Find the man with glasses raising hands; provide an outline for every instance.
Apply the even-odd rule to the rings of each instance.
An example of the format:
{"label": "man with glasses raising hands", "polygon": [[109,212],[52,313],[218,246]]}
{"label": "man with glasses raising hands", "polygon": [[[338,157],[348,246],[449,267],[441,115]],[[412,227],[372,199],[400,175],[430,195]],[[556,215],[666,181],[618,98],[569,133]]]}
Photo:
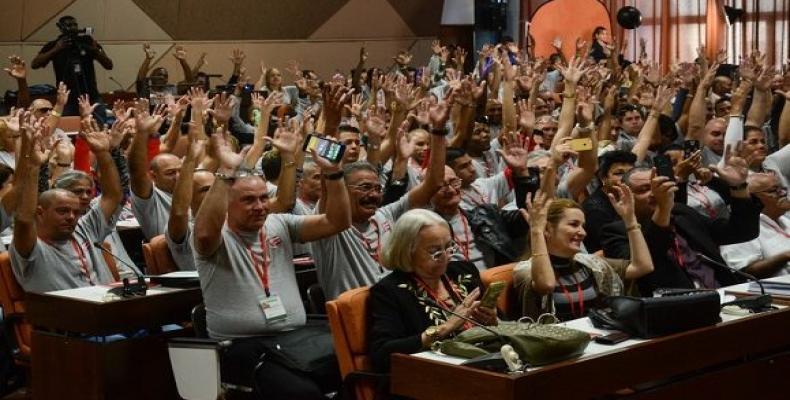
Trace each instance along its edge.
{"label": "man with glasses raising hands", "polygon": [[[343,169],[351,207],[352,227],[330,237],[311,243],[311,252],[316,264],[318,280],[324,291],[327,300],[334,299],[346,290],[374,284],[385,272],[380,263],[381,252],[395,221],[407,210],[427,206],[432,196],[442,187],[446,145],[444,128],[449,116],[449,104],[441,103],[430,108],[430,119],[432,127],[430,158],[425,179],[399,200],[384,207],[380,207],[382,199],[382,188],[377,168],[366,162],[357,162],[347,165]],[[324,210],[326,196],[322,196],[318,210]]]}

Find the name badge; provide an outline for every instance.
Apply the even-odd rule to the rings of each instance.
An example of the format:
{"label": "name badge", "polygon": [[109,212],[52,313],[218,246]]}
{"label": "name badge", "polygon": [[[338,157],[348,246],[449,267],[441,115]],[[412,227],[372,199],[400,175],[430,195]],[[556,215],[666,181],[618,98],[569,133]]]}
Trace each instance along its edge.
{"label": "name badge", "polygon": [[282,302],[281,298],[277,295],[273,295],[269,296],[262,295],[258,297],[259,304],[264,313],[267,320],[270,321],[275,321],[287,318],[287,313]]}

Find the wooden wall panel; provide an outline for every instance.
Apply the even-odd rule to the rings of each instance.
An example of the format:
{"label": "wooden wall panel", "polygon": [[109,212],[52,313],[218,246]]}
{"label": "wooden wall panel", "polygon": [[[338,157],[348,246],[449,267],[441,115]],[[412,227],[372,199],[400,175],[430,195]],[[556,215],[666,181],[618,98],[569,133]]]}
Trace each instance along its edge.
{"label": "wooden wall panel", "polygon": [[310,37],[311,39],[364,38],[372,36],[386,38],[407,37],[414,36],[412,30],[386,0],[350,0],[347,4],[316,30]]}

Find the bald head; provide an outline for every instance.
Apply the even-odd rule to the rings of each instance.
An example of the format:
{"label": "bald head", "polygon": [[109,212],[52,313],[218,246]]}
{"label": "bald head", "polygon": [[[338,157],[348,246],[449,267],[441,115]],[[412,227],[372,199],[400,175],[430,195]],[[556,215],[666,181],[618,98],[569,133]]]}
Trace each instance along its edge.
{"label": "bald head", "polygon": [[54,205],[58,204],[62,201],[70,199],[77,199],[77,196],[68,190],[59,188],[54,188],[56,189],[51,189],[44,192],[39,195],[38,205],[46,209],[50,208]]}
{"label": "bald head", "polygon": [[172,193],[174,189],[175,185],[181,165],[181,160],[177,157],[168,153],[164,153],[156,156],[151,160],[150,167],[150,173],[156,187],[168,193]]}

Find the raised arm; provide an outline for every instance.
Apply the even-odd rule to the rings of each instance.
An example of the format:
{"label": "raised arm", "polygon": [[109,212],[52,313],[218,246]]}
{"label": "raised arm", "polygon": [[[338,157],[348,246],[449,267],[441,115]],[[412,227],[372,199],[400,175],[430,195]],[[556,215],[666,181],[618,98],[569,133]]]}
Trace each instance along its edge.
{"label": "raised arm", "polygon": [[549,256],[546,241],[546,231],[548,210],[553,200],[549,195],[541,190],[535,193],[534,197],[527,202],[527,207],[529,215],[530,233],[531,265],[531,276],[532,288],[539,294],[544,295],[551,294],[556,286],[556,277]]}
{"label": "raised arm", "polygon": [[784,97],[784,103],[782,112],[780,116],[778,127],[778,135],[780,148],[790,144],[790,87],[786,91],[778,92],[780,94]]}
{"label": "raised arm", "polygon": [[268,132],[270,118],[274,108],[282,104],[283,92],[272,92],[265,98],[257,93],[252,93],[252,104],[253,108],[258,109],[261,113],[260,121],[256,127],[254,140],[244,159],[243,166],[250,169],[255,168],[256,163],[261,157],[264,151]]}
{"label": "raised arm", "polygon": [[171,119],[170,125],[166,134],[160,145],[160,153],[173,153],[181,136],[181,127],[183,120],[183,118],[190,101],[187,95],[182,96],[176,102],[172,95],[168,94],[165,97],[165,102],[167,106],[167,112]]}
{"label": "raised arm", "polygon": [[27,107],[31,102],[29,89],[27,84],[26,75],[26,70],[25,61],[20,57],[16,55],[12,55],[8,57],[10,63],[9,67],[3,68],[9,75],[11,77],[16,80],[18,90],[16,107],[21,108]]}
{"label": "raised arm", "polygon": [[138,71],[137,78],[137,82],[144,82],[147,78],[150,67],[151,62],[156,57],[156,53],[151,47],[149,43],[144,43],[143,48],[145,55],[144,59]]}
{"label": "raised arm", "polygon": [[284,126],[278,129],[272,141],[272,146],[280,152],[281,164],[280,174],[277,181],[277,193],[274,199],[270,199],[270,206],[271,212],[288,212],[293,209],[296,199],[296,160],[302,144],[301,127],[295,120],[291,120],[290,126]]}
{"label": "raised arm", "polygon": [[173,55],[177,60],[182,69],[184,76],[184,82],[190,83],[194,81],[194,77],[191,69],[186,59],[187,52],[182,46],[178,45],[174,49]]}
{"label": "raised arm", "polygon": [[719,65],[715,62],[707,71],[700,81],[690,107],[688,118],[688,126],[686,136],[686,140],[697,140],[702,141],[702,138],[706,122],[707,110],[707,95],[712,83]]}
{"label": "raised arm", "polygon": [[637,162],[643,161],[647,155],[652,138],[658,133],[658,121],[659,117],[668,104],[674,94],[674,90],[665,86],[658,87],[654,103],[642,128],[639,133],[637,141],[631,151],[637,156]]}
{"label": "raised arm", "polygon": [[156,114],[152,116],[149,112],[149,102],[145,99],[139,99],[135,105],[136,111],[135,115],[136,129],[136,134],[132,142],[128,157],[129,159],[129,166],[131,190],[133,194],[141,198],[146,199],[150,198],[153,188],[153,182],[149,175],[148,151],[148,142],[150,135],[154,133],[161,120],[161,116]]}
{"label": "raised arm", "polygon": [[593,120],[593,105],[588,98],[581,98],[580,96],[576,114],[579,127],[575,129],[577,138],[589,138],[592,143],[590,150],[579,152],[577,167],[573,169],[568,173],[567,186],[568,191],[574,199],[579,199],[582,193],[586,193],[586,187],[593,179],[598,166],[597,157],[598,139],[594,132],[595,128]]}
{"label": "raised arm", "polygon": [[333,164],[318,155],[315,151],[311,150],[313,159],[322,171],[326,194],[321,201],[326,203],[323,214],[307,216],[300,232],[300,240],[304,242],[316,240],[330,236],[340,232],[351,226],[351,218],[350,203],[341,168],[337,164]]}
{"label": "raised arm", "polygon": [[95,38],[91,37],[91,44],[89,50],[94,59],[100,63],[104,69],[111,70],[113,67],[113,62],[109,57],[104,51],[103,46],[99,45]]}
{"label": "raised arm", "polygon": [[449,106],[445,101],[431,107],[429,114],[432,128],[431,132],[429,164],[425,178],[418,186],[408,192],[409,208],[417,208],[422,207],[428,204],[432,196],[440,189],[444,182],[444,173],[447,143],[445,137],[446,132],[445,127],[447,121],[449,117]]}
{"label": "raised arm", "polygon": [[17,205],[14,225],[13,229],[14,237],[12,245],[21,256],[28,257],[31,253],[37,241],[36,212],[38,200],[38,194],[37,185],[40,166],[44,164],[48,157],[47,151],[42,147],[42,127],[39,125],[35,127],[28,121],[28,115],[24,115],[20,120],[21,146],[20,150],[24,156],[20,157],[15,173],[16,179],[16,187]]}
{"label": "raised arm", "polygon": [[763,65],[763,69],[754,82],[754,93],[751,106],[746,119],[746,125],[751,126],[762,127],[768,117],[770,110],[772,101],[772,97],[770,89],[771,83],[776,73],[775,69],[771,66],[767,65]]}
{"label": "raised arm", "polygon": [[177,243],[181,243],[186,235],[188,227],[189,213],[193,192],[193,178],[199,154],[203,151],[203,143],[197,140],[197,132],[203,128],[192,121],[190,124],[189,145],[187,153],[182,163],[173,193],[172,202],[167,226],[168,234],[173,241]]}
{"label": "raised arm", "polygon": [[614,193],[607,193],[611,204],[619,216],[624,221],[629,242],[630,262],[625,271],[625,279],[634,280],[652,272],[654,268],[650,252],[641,229],[634,212],[634,200],[633,195],[629,187],[624,184],[617,184],[612,187]]}
{"label": "raised arm", "polygon": [[110,153],[110,136],[107,130],[101,130],[93,119],[91,119],[83,122],[80,135],[87,144],[89,148],[94,155],[98,164],[100,185],[102,191],[99,203],[105,218],[109,223],[121,203],[123,196],[120,179],[115,163]]}
{"label": "raised arm", "polygon": [[550,147],[553,147],[560,143],[564,137],[570,136],[575,121],[576,105],[577,86],[580,79],[588,70],[588,68],[581,68],[584,62],[584,58],[577,58],[573,57],[567,67],[558,67],[564,78],[564,86],[563,100],[558,123],[558,130],[553,139]]}
{"label": "raised arm", "polygon": [[[194,249],[197,254],[207,257],[213,255],[219,247],[222,227],[226,220],[228,197],[232,180],[217,177],[206,195],[195,219],[194,234]],[[221,142],[225,139],[219,135],[213,135],[210,139],[210,146],[219,149],[222,166],[218,172],[229,174],[234,173],[242,161],[242,157],[226,148]]]}
{"label": "raised arm", "polygon": [[33,60],[31,63],[31,67],[34,69],[39,69],[45,67],[55,55],[66,48],[66,37],[61,37],[51,47],[47,49],[46,46],[42,50]]}

